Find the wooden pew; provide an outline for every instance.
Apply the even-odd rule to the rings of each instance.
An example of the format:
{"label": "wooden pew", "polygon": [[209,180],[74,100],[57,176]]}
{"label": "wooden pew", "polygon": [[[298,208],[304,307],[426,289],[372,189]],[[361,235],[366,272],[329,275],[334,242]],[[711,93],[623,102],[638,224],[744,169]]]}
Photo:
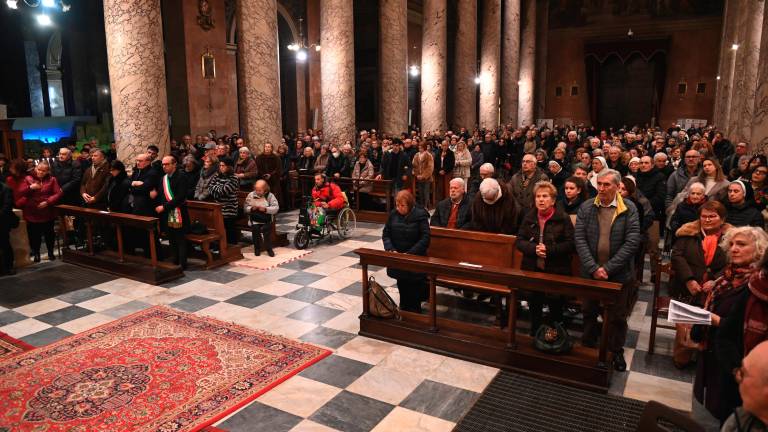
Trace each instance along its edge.
{"label": "wooden pew", "polygon": [[[187,206],[191,223],[200,223],[205,226],[209,231],[205,234],[197,234],[187,233],[186,239],[194,245],[200,246],[205,264],[206,269],[217,267],[243,258],[240,246],[234,245],[229,245],[227,242],[221,205],[217,203],[187,200]],[[211,245],[218,242],[218,250],[215,254],[211,249]],[[194,256],[196,252],[193,248],[190,255]]]}
{"label": "wooden pew", "polygon": [[[525,271],[485,264],[480,268],[465,265],[455,260],[395,253],[363,248],[353,251],[360,256],[363,284],[363,313],[360,317],[360,335],[384,340],[545,378],[606,393],[610,382],[611,371],[607,348],[610,326],[603,326],[599,351],[576,345],[569,354],[551,355],[534,350],[530,336],[516,333],[516,308],[509,307],[506,329],[484,326],[437,316],[436,280],[443,279],[470,281],[476,285],[491,286],[503,292],[509,304],[514,304],[517,290],[538,291],[553,295],[567,295],[596,300],[607,306],[616,302],[621,290],[621,284]],[[429,281],[429,310],[426,315],[401,311],[401,320],[377,318],[369,314],[368,265],[392,268],[426,274]],[[603,322],[610,322],[609,307],[604,307]]]}
{"label": "wooden pew", "polygon": [[[56,209],[61,220],[60,226],[63,243],[67,244],[67,235],[63,218],[67,216],[74,216],[83,222],[86,228],[86,250],[79,250],[66,247],[62,248],[64,261],[85,267],[152,284],[160,284],[183,276],[183,272],[180,266],[158,260],[155,240],[159,234],[158,218],[119,213],[68,205],[57,205]],[[126,228],[134,230],[143,230],[147,233],[150,252],[150,258],[126,254],[124,250],[124,232]],[[117,244],[117,251],[105,250],[97,251],[94,242],[94,225],[104,230],[114,227]]]}
{"label": "wooden pew", "polygon": [[[248,224],[249,218],[242,211],[245,200],[249,192],[243,191],[238,191],[238,206],[241,212],[234,225],[239,229],[239,233],[244,230],[250,232],[251,228]],[[276,224],[273,224],[271,233],[272,239],[272,247],[281,247],[289,245],[288,234],[286,233],[276,231]],[[265,247],[262,243],[262,252],[266,251]]]}

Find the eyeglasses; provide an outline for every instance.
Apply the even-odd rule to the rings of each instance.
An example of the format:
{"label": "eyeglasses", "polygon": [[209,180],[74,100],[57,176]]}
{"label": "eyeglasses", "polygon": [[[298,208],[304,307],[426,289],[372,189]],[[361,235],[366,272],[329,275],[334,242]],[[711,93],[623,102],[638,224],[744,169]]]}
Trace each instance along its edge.
{"label": "eyeglasses", "polygon": [[688,159],[696,159],[700,157],[698,156],[690,156],[686,155],[685,158]]}

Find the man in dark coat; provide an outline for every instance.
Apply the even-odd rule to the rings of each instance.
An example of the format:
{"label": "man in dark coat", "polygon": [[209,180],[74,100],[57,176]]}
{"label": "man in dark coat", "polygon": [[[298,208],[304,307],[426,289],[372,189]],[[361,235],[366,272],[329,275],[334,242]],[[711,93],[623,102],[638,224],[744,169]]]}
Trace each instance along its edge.
{"label": "man in dark coat", "polygon": [[159,188],[159,178],[155,170],[151,165],[152,160],[150,154],[139,154],[136,158],[136,165],[132,172],[129,191],[133,205],[133,214],[147,216],[155,216],[155,201]]}
{"label": "man in dark coat", "polygon": [[[611,326],[607,346],[613,353],[614,370],[626,371],[626,362],[623,356],[623,349],[628,328],[627,319],[631,310],[635,255],[639,248],[641,239],[638,211],[634,204],[628,200],[624,200],[618,192],[621,176],[616,170],[606,169],[599,173],[597,178],[598,196],[593,200],[588,200],[580,206],[577,216],[574,235],[576,250],[581,262],[582,277],[621,283],[622,287],[620,295],[616,303],[610,306],[611,321],[603,324]],[[586,299],[583,306],[584,320],[584,329],[582,345],[596,347],[598,331],[597,318],[599,307],[598,302]]]}
{"label": "man in dark coat", "polygon": [[84,170],[80,188],[80,193],[85,203],[86,207],[102,209],[106,209],[106,193],[108,180],[110,176],[110,167],[105,154],[101,149],[94,149],[90,151],[91,160],[91,165]]}
{"label": "man in dark coat", "polygon": [[471,221],[471,207],[469,198],[465,195],[465,184],[462,178],[453,178],[449,184],[449,196],[437,203],[435,211],[431,218],[430,223],[433,226],[443,227],[457,229],[469,228]]}
{"label": "man in dark coat", "polygon": [[387,180],[392,180],[392,186],[393,196],[396,196],[399,191],[409,185],[409,180],[412,173],[411,168],[411,161],[401,149],[401,141],[395,140],[392,144],[390,151],[384,153],[382,157],[380,177]]}
{"label": "man in dark coat", "polygon": [[182,173],[177,168],[177,162],[173,156],[165,156],[162,160],[162,168],[165,174],[160,181],[159,194],[159,204],[155,208],[155,212],[160,220],[162,230],[167,233],[170,241],[170,247],[173,254],[173,262],[186,270],[187,264],[187,246],[185,236],[189,226],[189,216],[186,204],[187,188],[187,182]]}
{"label": "man in dark coat", "polygon": [[666,179],[663,173],[654,167],[651,156],[642,156],[639,170],[636,176],[636,185],[638,189],[648,200],[651,204],[653,208],[655,219],[648,231],[648,238],[646,246],[652,263],[656,260],[659,254],[659,239],[663,234],[663,229],[665,217]]}
{"label": "man in dark coat", "polygon": [[282,165],[282,160],[273,150],[273,145],[270,143],[265,143],[263,152],[256,159],[257,171],[261,179],[265,180],[268,184],[271,192],[280,202],[282,193],[281,187]]}
{"label": "man in dark coat", "polygon": [[523,156],[521,170],[511,177],[508,185],[512,195],[520,208],[522,212],[519,216],[521,217],[526,214],[533,206],[533,188],[536,183],[540,181],[546,181],[550,179],[537,165],[535,156],[531,154],[527,154]]}
{"label": "man in dark coat", "polygon": [[62,195],[58,203],[78,206],[83,202],[79,193],[82,177],[82,172],[79,162],[72,160],[72,153],[66,146],[59,149],[58,158],[51,167],[53,176],[55,177],[62,191]]}

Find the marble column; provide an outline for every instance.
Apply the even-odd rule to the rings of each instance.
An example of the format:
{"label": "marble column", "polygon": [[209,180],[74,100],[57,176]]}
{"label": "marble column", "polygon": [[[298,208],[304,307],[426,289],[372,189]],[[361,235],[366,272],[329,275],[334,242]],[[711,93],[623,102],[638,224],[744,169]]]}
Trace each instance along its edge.
{"label": "marble column", "polygon": [[763,22],[765,0],[751,0],[743,6],[744,13],[741,17],[738,28],[740,29],[739,48],[736,52],[736,63],[727,130],[729,139],[733,142],[744,141],[749,142],[752,134],[752,122],[755,99]]}
{"label": "marble column", "polygon": [[422,128],[423,132],[446,129],[447,69],[446,63],[447,45],[447,22],[446,17],[447,11],[446,0],[424,0],[423,13],[422,57],[421,62],[421,106]]}
{"label": "marble column", "polygon": [[408,50],[407,27],[407,0],[380,0],[379,7],[380,30],[379,35],[380,69],[379,128],[385,133],[395,135],[408,130],[408,71],[407,58]]}
{"label": "marble column", "polygon": [[342,144],[347,140],[354,142],[356,132],[355,113],[354,39],[353,30],[353,0],[321,0],[321,21],[320,25],[321,39],[321,99],[323,122],[323,131],[325,142],[330,143],[338,142]]}
{"label": "marble column", "polygon": [[484,0],[482,32],[480,83],[480,128],[497,128],[499,121],[499,85],[500,79],[499,74],[501,42],[501,0]]}
{"label": "marble column", "polygon": [[737,7],[737,0],[726,0],[724,8],[724,14],[722,23],[721,43],[717,76],[720,78],[717,80],[712,122],[718,127],[722,129],[726,129],[725,119],[727,102],[730,95],[731,87],[731,70],[733,53],[730,49],[731,45],[736,41],[735,37],[737,18],[739,14]]}
{"label": "marble column", "polygon": [[760,45],[760,55],[757,79],[757,86],[754,104],[751,135],[750,151],[761,152],[765,153],[768,152],[768,14],[763,14],[762,35]]}
{"label": "marble column", "polygon": [[534,89],[535,103],[534,118],[546,118],[547,77],[547,62],[548,40],[548,16],[549,2],[541,2],[537,5],[536,58]]}
{"label": "marble column", "polygon": [[264,144],[268,142],[276,146],[281,142],[282,132],[281,102],[279,71],[277,27],[277,9],[276,0],[240,0],[237,5],[238,9],[237,13],[239,38],[238,49],[238,76],[241,83],[239,87],[240,94],[241,128],[251,150],[257,155],[262,152]]}
{"label": "marble column", "polygon": [[503,37],[503,53],[502,57],[503,67],[501,77],[501,120],[503,124],[507,124],[518,125],[518,87],[520,63],[520,0],[504,0]]}
{"label": "marble column", "polygon": [[162,24],[160,2],[156,0],[135,0],[126,7],[126,2],[119,0],[104,0],[104,16],[115,140],[118,158],[128,167],[133,167],[136,155],[145,152],[148,144],[156,144],[162,156],[169,152],[169,129]]}
{"label": "marble column", "polygon": [[534,124],[534,84],[536,57],[536,0],[524,0],[524,19],[522,23],[523,32],[520,57],[519,88],[518,124],[526,126]]}
{"label": "marble column", "polygon": [[477,123],[476,101],[477,97],[477,86],[474,81],[477,73],[477,0],[457,0],[457,25],[456,25],[454,73],[453,92],[454,98],[453,119],[451,127],[458,129],[464,127],[471,131]]}

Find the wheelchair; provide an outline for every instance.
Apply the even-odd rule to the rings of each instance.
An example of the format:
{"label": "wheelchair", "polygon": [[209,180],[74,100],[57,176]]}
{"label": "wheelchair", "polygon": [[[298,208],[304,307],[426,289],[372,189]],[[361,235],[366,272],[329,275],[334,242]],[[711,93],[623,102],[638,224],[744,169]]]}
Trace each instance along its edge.
{"label": "wheelchair", "polygon": [[303,197],[303,204],[300,208],[299,217],[293,242],[295,247],[300,250],[307,248],[312,240],[319,241],[328,237],[330,242],[335,231],[341,240],[349,238],[353,233],[356,228],[356,216],[354,212],[350,207],[345,193],[345,204],[343,208],[337,211],[324,209],[315,207],[311,196],[307,196]]}

